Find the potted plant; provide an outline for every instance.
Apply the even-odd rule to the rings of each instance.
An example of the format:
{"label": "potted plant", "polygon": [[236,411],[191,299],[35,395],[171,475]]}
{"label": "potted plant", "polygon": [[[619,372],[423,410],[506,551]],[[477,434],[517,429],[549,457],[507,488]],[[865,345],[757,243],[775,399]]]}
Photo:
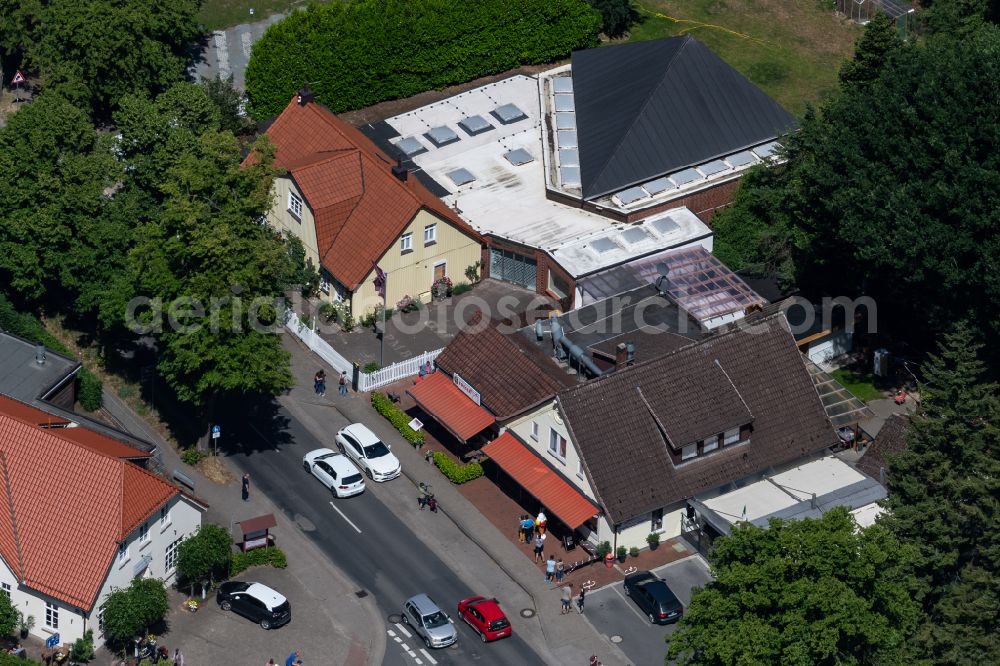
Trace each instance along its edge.
{"label": "potted plant", "polygon": [[613,550],[609,541],[602,541],[597,545],[596,550],[596,554],[598,559],[602,559]]}
{"label": "potted plant", "polygon": [[453,285],[451,279],[446,276],[433,282],[431,288],[432,298],[441,299],[452,296]]}
{"label": "potted plant", "polygon": [[649,546],[650,550],[656,550],[660,542],[660,534],[657,532],[651,532],[646,538],[647,543]]}
{"label": "potted plant", "polygon": [[18,614],[19,618],[19,625],[20,635],[22,639],[26,639],[30,631],[35,625],[35,620],[34,616],[30,614],[26,616],[19,612]]}
{"label": "potted plant", "polygon": [[616,551],[617,557],[620,562],[624,562],[626,558],[628,550],[624,545],[619,545]]}
{"label": "potted plant", "polygon": [[632,546],[629,550],[629,555],[634,558],[639,556],[639,548],[636,546]]}
{"label": "potted plant", "polygon": [[189,598],[184,604],[186,609],[191,612],[196,612],[199,608],[199,601],[193,598]]}

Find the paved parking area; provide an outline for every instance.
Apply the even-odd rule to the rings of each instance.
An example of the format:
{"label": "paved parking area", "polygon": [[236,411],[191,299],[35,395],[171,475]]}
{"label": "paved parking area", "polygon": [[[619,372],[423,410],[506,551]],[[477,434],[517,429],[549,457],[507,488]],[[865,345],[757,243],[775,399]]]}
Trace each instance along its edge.
{"label": "paved parking area", "polygon": [[[173,608],[168,618],[170,631],[160,638],[172,653],[178,646],[185,654],[185,664],[192,666],[219,664],[248,665],[265,664],[270,657],[282,664],[289,653],[298,649],[305,664],[330,664],[328,657],[335,652],[335,645],[350,641],[350,637],[341,635],[325,613],[322,601],[311,594],[297,578],[286,570],[261,567],[246,571],[235,579],[262,582],[289,598],[292,612],[292,622],[268,632],[236,613],[221,611],[212,593],[195,614],[180,608],[186,596],[171,592]],[[181,644],[172,640],[172,636],[183,637]]]}
{"label": "paved parking area", "polygon": [[[652,625],[625,595],[621,583],[615,583],[587,595],[585,615],[597,632],[623,650],[634,665],[663,664],[667,652],[665,638],[674,632],[676,625]],[[693,588],[702,586],[711,580],[706,562],[696,555],[652,570],[663,579],[686,607],[690,602]]]}

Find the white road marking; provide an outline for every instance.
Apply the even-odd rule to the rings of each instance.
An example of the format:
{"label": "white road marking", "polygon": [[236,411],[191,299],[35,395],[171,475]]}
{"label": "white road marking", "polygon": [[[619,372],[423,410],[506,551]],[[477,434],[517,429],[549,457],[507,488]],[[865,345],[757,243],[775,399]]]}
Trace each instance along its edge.
{"label": "white road marking", "polygon": [[335,506],[334,502],[330,501],[331,506],[352,528],[356,530],[357,533],[361,534],[362,532],[340,509]]}
{"label": "white road marking", "polygon": [[402,624],[398,623],[394,625],[400,632],[408,638],[410,638],[413,636],[406,629]]}
{"label": "white road marking", "polygon": [[394,636],[394,640],[398,643],[402,644],[403,643],[403,639],[402,638],[398,636]]}
{"label": "white road marking", "polygon": [[422,665],[423,661],[422,663],[421,659],[415,657],[415,662],[418,666]]}
{"label": "white road marking", "polygon": [[224,31],[215,31],[213,35],[216,51],[216,56],[219,76],[223,79],[227,78],[230,74],[229,55],[228,49],[227,36]]}
{"label": "white road marking", "polygon": [[387,634],[391,637],[395,637],[395,631],[394,633],[391,629],[387,629]]}
{"label": "white road marking", "polygon": [[432,665],[436,665],[437,661],[432,657],[430,655],[425,649],[420,649],[420,651],[423,655]]}
{"label": "white road marking", "polygon": [[636,608],[633,602],[625,595],[620,590],[616,585],[613,590],[625,603],[629,608],[634,613],[644,622],[648,622],[648,618],[640,613]]}
{"label": "white road marking", "polygon": [[241,34],[242,49],[245,57],[249,58],[251,54],[252,44],[252,35],[250,31],[246,31]]}

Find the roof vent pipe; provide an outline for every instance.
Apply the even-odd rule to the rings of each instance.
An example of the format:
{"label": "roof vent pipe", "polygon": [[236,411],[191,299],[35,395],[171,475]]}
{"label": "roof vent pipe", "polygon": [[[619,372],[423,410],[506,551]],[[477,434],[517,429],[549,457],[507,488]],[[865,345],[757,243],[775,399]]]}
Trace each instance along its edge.
{"label": "roof vent pipe", "polygon": [[44,365],[46,361],[46,349],[44,345],[39,344],[35,346],[35,360],[38,365]]}
{"label": "roof vent pipe", "polygon": [[587,357],[583,349],[565,337],[560,340],[566,348],[569,354],[579,365],[583,367],[593,376],[598,377],[602,375],[603,371],[595,365],[591,359]]}
{"label": "roof vent pipe", "polygon": [[557,359],[565,359],[565,354],[562,348],[562,344],[564,337],[561,324],[557,318],[553,318],[551,321],[551,331],[553,342],[554,354]]}
{"label": "roof vent pipe", "polygon": [[812,493],[811,496],[810,505],[813,510],[817,509],[817,497],[816,493]]}
{"label": "roof vent pipe", "polygon": [[633,365],[635,361],[635,345],[633,341],[628,341],[626,344],[626,364],[629,366]]}
{"label": "roof vent pipe", "polygon": [[542,320],[538,319],[535,323],[535,330],[536,340],[540,341],[544,338],[543,324]]}

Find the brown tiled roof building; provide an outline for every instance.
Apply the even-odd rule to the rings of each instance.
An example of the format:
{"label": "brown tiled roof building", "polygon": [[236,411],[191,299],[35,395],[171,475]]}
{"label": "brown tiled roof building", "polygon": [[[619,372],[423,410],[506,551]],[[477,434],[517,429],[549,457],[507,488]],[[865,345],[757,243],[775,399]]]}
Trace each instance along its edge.
{"label": "brown tiled roof building", "polygon": [[884,485],[889,472],[889,463],[886,456],[898,455],[906,449],[906,434],[910,419],[901,415],[893,415],[888,418],[872,444],[858,462],[857,468],[861,471],[877,480]]}

